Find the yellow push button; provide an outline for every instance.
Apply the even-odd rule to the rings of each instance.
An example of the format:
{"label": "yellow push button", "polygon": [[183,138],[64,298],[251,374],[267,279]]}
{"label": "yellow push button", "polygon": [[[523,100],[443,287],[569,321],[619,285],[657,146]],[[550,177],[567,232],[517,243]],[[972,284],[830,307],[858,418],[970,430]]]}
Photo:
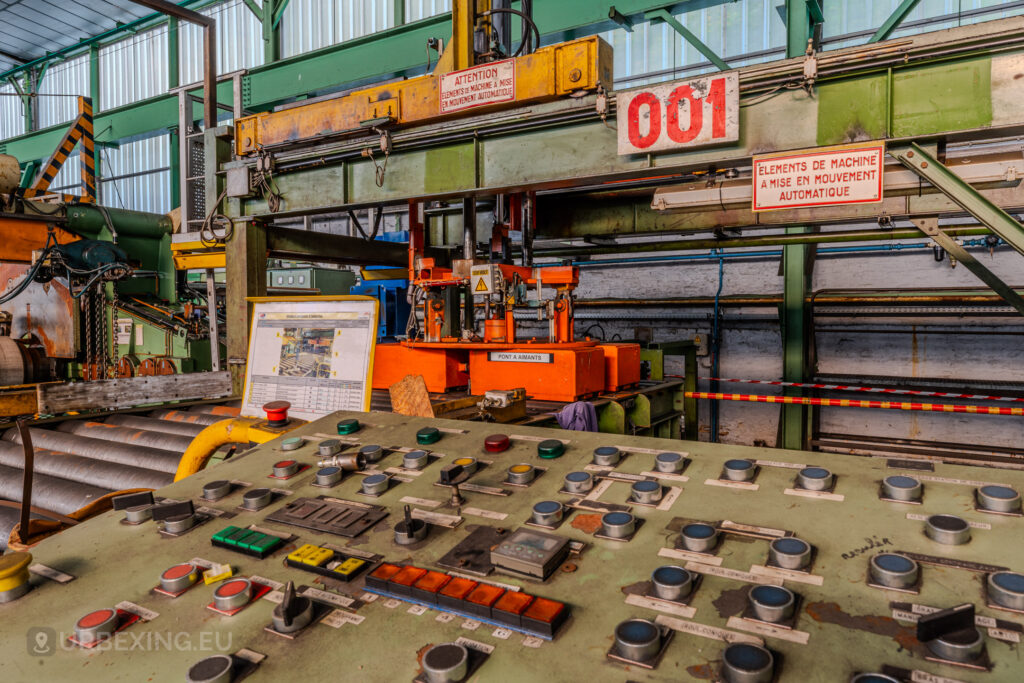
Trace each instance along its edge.
{"label": "yellow push button", "polygon": [[24,595],[29,590],[29,573],[28,568],[33,556],[28,552],[17,551],[0,556],[0,603],[10,602]]}
{"label": "yellow push button", "polygon": [[349,558],[342,563],[333,570],[335,572],[347,576],[353,574],[366,564],[364,560],[353,558]]}
{"label": "yellow push button", "polygon": [[316,547],[305,556],[301,561],[305,564],[317,567],[321,566],[329,561],[334,555],[334,551],[325,548]]}
{"label": "yellow push button", "polygon": [[297,562],[305,562],[305,557],[319,548],[311,544],[304,544],[289,554],[287,559]]}

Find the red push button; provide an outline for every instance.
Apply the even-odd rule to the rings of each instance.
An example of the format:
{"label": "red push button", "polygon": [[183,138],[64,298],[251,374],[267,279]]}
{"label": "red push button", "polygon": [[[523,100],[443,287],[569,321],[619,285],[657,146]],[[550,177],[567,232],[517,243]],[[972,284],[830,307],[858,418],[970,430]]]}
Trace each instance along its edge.
{"label": "red push button", "polygon": [[282,427],[288,424],[288,419],[287,412],[291,406],[290,402],[281,400],[283,401],[274,401],[266,403],[262,407],[265,412],[268,426],[273,427]]}
{"label": "red push button", "polygon": [[496,453],[502,452],[506,450],[511,446],[509,436],[502,434],[496,434],[486,437],[484,443],[484,447],[487,452]]}

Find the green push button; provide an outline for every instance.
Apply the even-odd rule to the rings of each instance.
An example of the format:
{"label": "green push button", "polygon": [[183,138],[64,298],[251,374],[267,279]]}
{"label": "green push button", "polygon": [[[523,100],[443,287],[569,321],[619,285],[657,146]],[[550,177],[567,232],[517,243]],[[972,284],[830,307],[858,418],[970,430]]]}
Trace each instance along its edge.
{"label": "green push button", "polygon": [[226,539],[236,532],[240,531],[240,528],[236,526],[229,526],[224,529],[214,534],[212,538],[217,541],[222,542],[230,542]]}
{"label": "green push button", "polygon": [[554,439],[548,439],[539,443],[537,449],[539,457],[543,459],[552,459],[557,458],[563,455],[565,450],[565,446],[560,440]]}
{"label": "green push button", "polygon": [[239,545],[241,540],[252,533],[249,529],[239,528],[237,530],[222,540],[229,545]]}
{"label": "green push button", "polygon": [[276,536],[270,535],[263,535],[263,538],[259,539],[258,541],[249,543],[249,548],[252,550],[263,553],[268,553],[276,548],[283,543],[282,539]]}
{"label": "green push button", "polygon": [[419,445],[429,445],[438,442],[441,438],[441,433],[437,428],[431,427],[426,427],[419,430],[416,435],[416,440]]}
{"label": "green push button", "polygon": [[250,532],[236,542],[238,547],[246,549],[252,549],[254,544],[265,538],[265,534],[257,532]]}
{"label": "green push button", "polygon": [[357,419],[346,419],[338,422],[337,425],[337,433],[340,435],[348,435],[357,432],[362,427]]}

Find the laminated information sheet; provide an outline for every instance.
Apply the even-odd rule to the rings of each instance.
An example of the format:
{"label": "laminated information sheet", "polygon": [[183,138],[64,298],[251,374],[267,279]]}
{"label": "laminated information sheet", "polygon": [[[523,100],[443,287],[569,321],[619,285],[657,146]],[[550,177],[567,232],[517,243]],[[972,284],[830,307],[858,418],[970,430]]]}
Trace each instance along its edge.
{"label": "laminated information sheet", "polygon": [[254,303],[242,416],[263,417],[262,405],[270,401],[285,400],[291,403],[290,414],[303,419],[314,419],[338,410],[366,411],[370,408],[372,362],[377,330],[378,301],[370,297],[347,296],[343,297],[266,297],[251,299]]}

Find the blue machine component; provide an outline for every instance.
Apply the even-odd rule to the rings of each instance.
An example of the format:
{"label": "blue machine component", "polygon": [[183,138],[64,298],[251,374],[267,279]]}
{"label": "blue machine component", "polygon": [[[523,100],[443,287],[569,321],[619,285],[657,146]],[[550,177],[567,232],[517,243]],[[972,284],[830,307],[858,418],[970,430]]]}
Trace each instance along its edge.
{"label": "blue machine component", "polygon": [[[411,305],[407,302],[408,283],[407,279],[368,280],[359,285],[353,286],[350,290],[350,294],[376,297],[380,303],[378,333],[378,341],[394,341],[396,336],[405,334],[407,321],[411,311]],[[372,266],[366,270],[373,270]]]}

